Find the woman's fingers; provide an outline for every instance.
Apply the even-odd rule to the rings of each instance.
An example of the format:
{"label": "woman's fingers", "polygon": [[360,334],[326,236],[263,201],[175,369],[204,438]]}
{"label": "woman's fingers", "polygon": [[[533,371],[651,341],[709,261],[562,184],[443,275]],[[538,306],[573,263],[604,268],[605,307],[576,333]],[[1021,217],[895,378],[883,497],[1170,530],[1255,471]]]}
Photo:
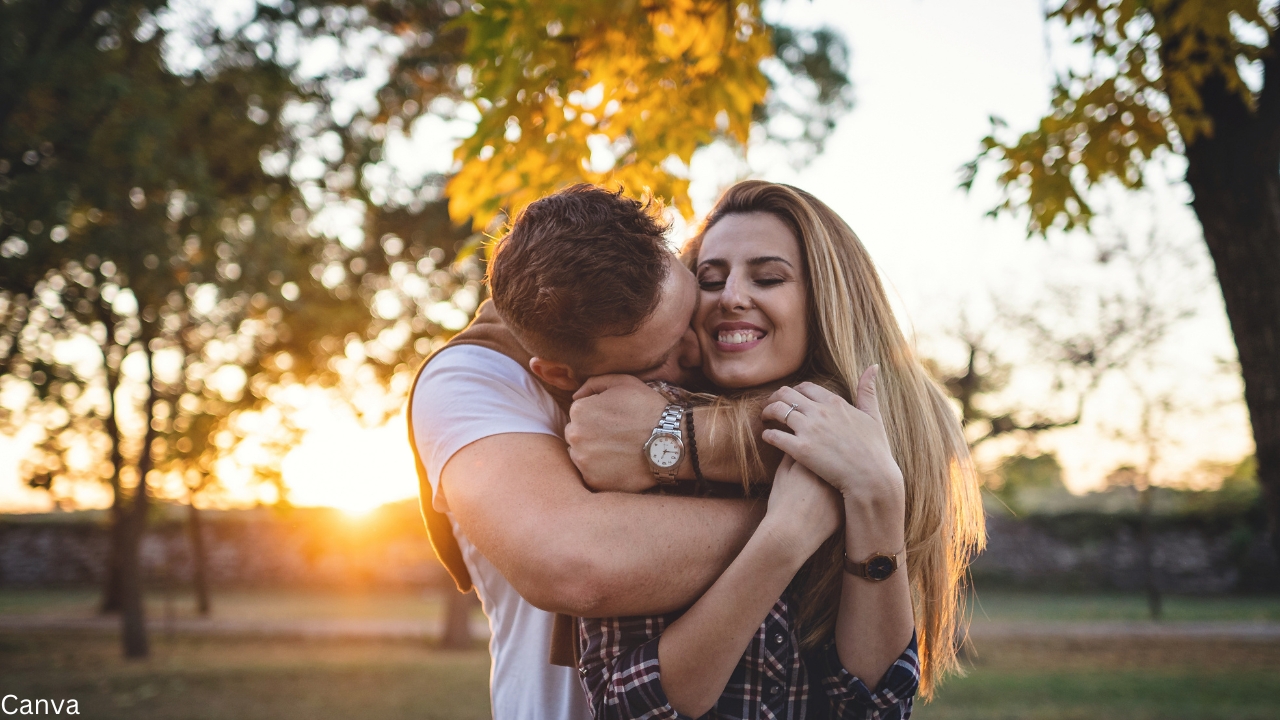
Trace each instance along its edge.
{"label": "woman's fingers", "polygon": [[804,394],[800,393],[797,389],[787,386],[783,386],[774,392],[769,399],[770,402],[779,402],[783,403],[785,407],[793,404],[797,406],[797,412],[813,415],[816,408],[816,403]]}
{"label": "woman's fingers", "polygon": [[837,401],[845,401],[842,397],[821,386],[811,382],[806,382],[801,383],[795,387],[796,391],[805,397],[817,403],[821,403]]}
{"label": "woman's fingers", "polygon": [[793,458],[804,453],[804,443],[794,435],[775,429],[765,429],[762,434],[762,440],[782,450],[787,456],[783,461],[784,465],[789,461],[794,462]]}
{"label": "woman's fingers", "polygon": [[771,403],[765,407],[761,414],[762,419],[771,420],[795,429],[802,427],[807,418],[799,406],[779,400]]}

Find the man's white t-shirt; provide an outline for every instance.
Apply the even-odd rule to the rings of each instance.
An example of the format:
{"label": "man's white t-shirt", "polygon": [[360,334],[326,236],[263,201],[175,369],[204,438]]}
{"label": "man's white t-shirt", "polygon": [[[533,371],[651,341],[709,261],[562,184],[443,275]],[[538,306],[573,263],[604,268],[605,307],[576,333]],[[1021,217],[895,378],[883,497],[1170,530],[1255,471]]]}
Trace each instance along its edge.
{"label": "man's white t-shirt", "polygon": [[[439,490],[440,473],[451,457],[463,447],[489,436],[510,433],[537,433],[561,437],[568,418],[548,393],[525,368],[503,354],[480,346],[464,345],[445,349],[426,366],[410,404],[417,448],[428,475],[436,509],[449,514]],[[574,669],[552,665],[549,660],[553,615],[530,605],[465,537],[454,519],[449,515],[458,544],[490,624],[491,684],[492,710],[495,720],[589,720],[591,714]],[[466,477],[457,477],[451,483],[466,482]]]}

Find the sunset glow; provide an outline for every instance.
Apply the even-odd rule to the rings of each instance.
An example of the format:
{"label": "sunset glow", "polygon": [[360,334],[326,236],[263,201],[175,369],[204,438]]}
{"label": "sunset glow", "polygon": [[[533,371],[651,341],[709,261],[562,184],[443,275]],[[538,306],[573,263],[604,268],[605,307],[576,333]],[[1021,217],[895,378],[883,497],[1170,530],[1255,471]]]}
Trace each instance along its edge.
{"label": "sunset glow", "polygon": [[398,417],[388,425],[378,428],[364,428],[352,421],[336,420],[310,431],[304,440],[286,456],[283,462],[284,479],[290,490],[290,503],[301,506],[327,506],[337,508],[351,515],[363,515],[386,503],[417,496],[417,480],[402,418]]}

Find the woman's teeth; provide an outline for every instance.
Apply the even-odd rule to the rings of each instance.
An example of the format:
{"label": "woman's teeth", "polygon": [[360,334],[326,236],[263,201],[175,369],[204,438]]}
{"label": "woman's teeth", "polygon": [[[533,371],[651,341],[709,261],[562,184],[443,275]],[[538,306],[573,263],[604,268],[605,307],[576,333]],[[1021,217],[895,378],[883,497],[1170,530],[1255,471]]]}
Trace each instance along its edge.
{"label": "woman's teeth", "polygon": [[718,342],[726,344],[741,344],[753,341],[763,337],[763,333],[758,331],[746,330],[736,330],[732,331],[721,331],[718,336]]}

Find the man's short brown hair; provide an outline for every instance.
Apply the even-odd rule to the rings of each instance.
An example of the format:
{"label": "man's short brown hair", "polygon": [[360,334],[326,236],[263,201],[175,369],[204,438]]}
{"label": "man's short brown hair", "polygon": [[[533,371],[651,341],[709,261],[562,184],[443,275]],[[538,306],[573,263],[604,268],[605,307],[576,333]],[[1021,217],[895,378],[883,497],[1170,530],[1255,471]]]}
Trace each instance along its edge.
{"label": "man's short brown hair", "polygon": [[576,365],[588,359],[593,352],[597,337],[626,335],[638,329],[657,307],[661,289],[669,271],[670,254],[665,235],[668,229],[659,201],[641,202],[592,185],[578,184],[533,202],[520,214],[499,244],[488,268],[492,298],[501,317],[531,353],[550,360]]}

